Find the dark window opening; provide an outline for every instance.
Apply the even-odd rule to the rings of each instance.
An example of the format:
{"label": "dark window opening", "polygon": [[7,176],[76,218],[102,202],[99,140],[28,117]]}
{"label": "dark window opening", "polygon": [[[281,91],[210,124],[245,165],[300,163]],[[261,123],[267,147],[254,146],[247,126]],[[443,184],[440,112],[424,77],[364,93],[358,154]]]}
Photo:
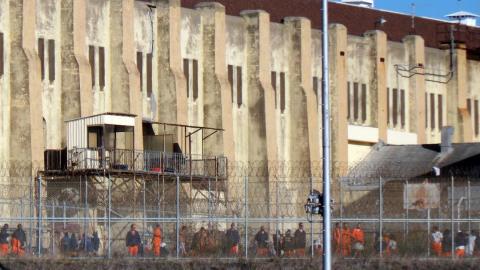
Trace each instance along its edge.
{"label": "dark window opening", "polygon": [[139,72],[140,78],[140,91],[142,91],[143,85],[143,53],[141,52],[137,52],[137,68]]}
{"label": "dark window opening", "polygon": [[390,124],[391,124],[390,117],[390,90],[391,89],[387,88],[387,123]]}
{"label": "dark window opening", "polygon": [[393,88],[392,93],[392,99],[393,97],[392,104],[392,109],[393,125],[396,126],[397,126],[398,122],[398,90],[399,89]]}
{"label": "dark window opening", "polygon": [[187,98],[189,97],[190,91],[189,86],[190,88],[189,81],[189,60],[187,59],[183,59],[183,67],[184,75],[186,79],[186,84]]}
{"label": "dark window opening", "polygon": [[401,127],[404,128],[405,126],[406,115],[405,114],[406,110],[405,95],[405,90],[400,90],[400,117]]}
{"label": "dark window opening", "polygon": [[356,83],[353,83],[353,113],[354,121],[357,121],[359,117],[359,105],[358,107],[359,99],[359,94],[358,83],[354,82]]}
{"label": "dark window opening", "polygon": [[234,93],[233,76],[233,67],[232,65],[228,65],[228,80],[230,85],[231,97],[231,101],[233,104],[234,100]]}
{"label": "dark window opening", "polygon": [[272,71],[271,74],[271,84],[274,91],[275,101],[275,110],[277,107],[277,99],[276,92],[277,94],[276,76],[276,72]]}
{"label": "dark window opening", "polygon": [[48,56],[49,74],[49,80],[51,84],[55,79],[55,41],[51,39],[49,40],[48,41],[48,51],[49,55]]}
{"label": "dark window opening", "polygon": [[349,82],[347,82],[347,104],[348,106],[347,119],[351,120],[351,94],[350,96],[351,90],[351,83]]}
{"label": "dark window opening", "polygon": [[478,100],[474,100],[474,124],[475,134],[478,135],[479,135],[479,105]]}
{"label": "dark window opening", "polygon": [[435,96],[432,92],[430,95],[430,111],[431,129],[435,129],[436,128],[435,119]]}
{"label": "dark window opening", "polygon": [[95,47],[90,45],[89,48],[89,60],[91,68],[91,75],[92,87],[95,86],[96,81],[95,74]]}
{"label": "dark window opening", "polygon": [[285,91],[285,74],[286,73],[282,72],[280,74],[280,107],[281,113],[284,113],[286,107],[286,103],[285,96],[286,96]]}
{"label": "dark window opening", "polygon": [[42,82],[45,78],[45,50],[44,46],[45,46],[44,40],[43,38],[39,38],[38,41],[38,52],[40,60],[41,70],[41,76]]}
{"label": "dark window opening", "polygon": [[238,107],[240,107],[242,104],[243,103],[242,98],[242,68],[239,66],[237,66],[237,102]]}
{"label": "dark window opening", "polygon": [[362,122],[365,122],[367,118],[367,93],[366,84],[362,84],[362,90],[361,88],[362,93],[361,104],[361,111],[362,109],[361,118]]}
{"label": "dark window opening", "polygon": [[443,126],[443,97],[442,95],[438,95],[438,126],[440,130]]}
{"label": "dark window opening", "polygon": [[153,62],[153,57],[152,53],[150,53],[146,55],[147,65],[147,75],[146,73],[147,79],[147,97],[151,97],[153,89],[153,84],[152,69],[153,65],[152,60]]}
{"label": "dark window opening", "polygon": [[105,86],[105,51],[104,47],[99,47],[99,84],[102,91]]}
{"label": "dark window opening", "polygon": [[198,96],[198,60],[193,60],[193,94],[192,92],[194,101],[197,100]]}
{"label": "dark window opening", "polygon": [[0,33],[0,76],[3,76],[4,74],[4,37],[3,33]]}

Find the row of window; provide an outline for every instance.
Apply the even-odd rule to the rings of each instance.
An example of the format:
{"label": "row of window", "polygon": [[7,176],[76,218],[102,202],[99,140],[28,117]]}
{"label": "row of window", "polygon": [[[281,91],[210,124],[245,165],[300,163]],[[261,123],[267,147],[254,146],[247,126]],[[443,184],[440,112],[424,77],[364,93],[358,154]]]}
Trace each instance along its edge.
{"label": "row of window", "polygon": [[387,88],[387,122],[390,127],[404,129],[406,121],[405,117],[406,117],[406,100],[405,89]]}
{"label": "row of window", "polygon": [[[48,70],[48,79],[51,84],[55,79],[55,41],[52,39],[45,40],[44,38],[39,38],[38,41],[38,52],[40,60],[41,68],[41,78],[43,82],[46,78],[46,70]],[[44,61],[47,56],[48,61]],[[47,47],[47,50],[44,49]]]}
{"label": "row of window", "polygon": [[361,84],[357,82],[347,82],[347,100],[348,108],[347,119],[352,123],[358,123],[362,124],[366,122],[367,118],[367,88],[366,84]]}
{"label": "row of window", "polygon": [[[152,72],[153,62],[152,64],[153,58],[152,53],[148,53],[146,54],[142,52],[137,52],[137,68],[139,72],[140,76],[140,90],[143,91],[146,89],[147,95],[149,97],[151,97],[153,85],[153,81]],[[145,70],[142,63],[146,62],[146,68]],[[146,84],[144,87],[144,75],[146,78]]]}
{"label": "row of window", "polygon": [[438,129],[440,130],[443,126],[443,106],[444,108],[443,100],[443,96],[440,94],[429,93],[425,93],[425,127],[431,129],[431,130]]}

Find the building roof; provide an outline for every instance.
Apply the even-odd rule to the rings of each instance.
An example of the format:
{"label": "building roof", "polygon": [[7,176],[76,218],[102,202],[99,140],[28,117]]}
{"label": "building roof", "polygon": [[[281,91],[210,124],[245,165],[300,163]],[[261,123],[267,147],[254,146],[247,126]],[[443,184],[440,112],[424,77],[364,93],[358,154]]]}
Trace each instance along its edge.
{"label": "building roof", "polygon": [[464,11],[458,11],[460,12],[456,12],[445,16],[446,17],[454,17],[458,18],[469,17],[475,18],[479,17],[479,15],[472,13]]}
{"label": "building roof", "polygon": [[[440,48],[442,44],[449,41],[450,34],[448,31],[450,25],[458,25],[444,20],[433,19],[415,16],[413,21],[414,28],[412,28],[412,16],[407,14],[400,13],[333,2],[329,2],[329,9],[330,23],[337,23],[345,25],[347,28],[348,34],[353,35],[362,36],[366,31],[378,29],[386,32],[388,39],[392,41],[401,42],[404,37],[411,34],[416,34],[422,36],[427,47]],[[321,4],[322,0],[303,0],[302,5],[300,1],[288,0],[243,0],[239,1],[229,0],[215,0],[226,7],[226,14],[238,16],[242,10],[255,9],[259,9],[264,10],[270,14],[270,21],[281,23],[284,17],[293,16],[305,17],[311,20],[312,27],[318,29],[322,28]],[[474,56],[480,57],[480,27],[458,26],[456,30],[463,33],[456,35],[457,42],[463,40],[466,44],[470,58]],[[194,8],[197,3],[203,2],[206,0],[182,0],[182,6],[188,8]],[[387,22],[381,26],[377,23],[380,18],[384,18]]]}
{"label": "building roof", "polygon": [[469,160],[480,155],[480,143],[464,143],[452,144],[451,147],[442,149],[441,144],[407,145],[384,145],[380,142],[370,151],[364,159],[351,169],[347,177],[351,180],[355,180],[363,183],[371,181],[378,181],[379,176],[386,180],[402,180],[416,177],[431,173],[434,167],[439,168],[441,173],[442,169],[466,166],[465,168],[471,169],[472,164]]}

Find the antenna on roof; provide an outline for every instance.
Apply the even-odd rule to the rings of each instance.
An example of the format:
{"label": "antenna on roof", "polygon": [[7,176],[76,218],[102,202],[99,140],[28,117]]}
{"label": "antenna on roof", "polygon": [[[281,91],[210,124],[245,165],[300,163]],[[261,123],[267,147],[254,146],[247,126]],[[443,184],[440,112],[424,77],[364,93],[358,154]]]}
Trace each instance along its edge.
{"label": "antenna on roof", "polygon": [[411,25],[412,31],[414,34],[415,30],[415,10],[416,6],[414,2],[412,2],[411,5],[411,12],[412,10],[411,17]]}

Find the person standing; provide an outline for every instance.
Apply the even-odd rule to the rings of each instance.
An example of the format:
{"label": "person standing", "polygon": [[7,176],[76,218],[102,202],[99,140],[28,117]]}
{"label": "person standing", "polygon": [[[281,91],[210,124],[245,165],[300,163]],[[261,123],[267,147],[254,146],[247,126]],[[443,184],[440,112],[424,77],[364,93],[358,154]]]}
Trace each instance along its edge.
{"label": "person standing", "polygon": [[475,248],[475,244],[477,236],[477,232],[472,230],[468,236],[467,241],[467,246],[466,250],[467,256],[473,256]]}
{"label": "person standing", "polygon": [[294,235],[295,243],[295,252],[296,256],[304,257],[305,256],[306,238],[306,233],[303,226],[303,223],[299,223],[299,228],[295,231]]}
{"label": "person standing", "polygon": [[186,244],[187,236],[187,227],[184,225],[183,225],[180,231],[179,236],[179,248],[180,256],[186,256],[187,252],[187,242]]}
{"label": "person standing", "polygon": [[358,257],[361,253],[363,253],[365,246],[365,242],[364,231],[361,229],[360,224],[361,223],[357,223],[357,225],[352,231],[352,236],[354,243],[353,242],[354,257]]}
{"label": "person standing", "polygon": [[98,253],[100,245],[100,240],[98,234],[98,233],[96,230],[93,234],[92,238],[92,242],[94,255],[98,255]]}
{"label": "person standing", "polygon": [[335,227],[333,232],[333,236],[335,247],[335,254],[340,255],[341,253],[341,240],[342,234],[339,222],[335,223]]}
{"label": "person standing", "polygon": [[0,256],[4,256],[8,255],[9,248],[8,243],[8,239],[9,235],[8,234],[8,224],[4,224],[4,225],[0,231]]}
{"label": "person standing", "polygon": [[61,240],[61,246],[63,254],[67,255],[69,251],[69,244],[70,238],[68,234],[68,232],[64,232],[64,235],[62,239]]}
{"label": "person standing", "polygon": [[134,257],[138,255],[140,244],[141,246],[141,241],[140,236],[136,229],[136,225],[132,224],[129,231],[126,236],[126,245],[128,248],[128,252],[130,256],[134,256]]}
{"label": "person standing", "polygon": [[230,229],[227,230],[226,234],[228,253],[230,255],[238,255],[239,253],[238,245],[239,245],[240,240],[240,236],[238,231],[236,228],[234,223],[232,223]]}
{"label": "person standing", "polygon": [[257,246],[257,256],[267,256],[268,252],[268,234],[265,230],[264,226],[261,226],[260,230],[257,233],[255,237],[255,239]]}
{"label": "person standing", "polygon": [[433,226],[433,231],[431,235],[431,248],[435,255],[439,257],[442,255],[442,247],[443,235],[442,233],[437,226]]}
{"label": "person standing", "polygon": [[161,229],[159,224],[157,224],[153,232],[152,244],[154,253],[154,256],[159,257],[161,254],[161,246],[162,234]]}
{"label": "person standing", "polygon": [[445,257],[450,257],[452,252],[452,237],[451,233],[449,229],[445,229],[443,233],[442,246],[442,250],[444,258]]}
{"label": "person standing", "polygon": [[22,228],[22,224],[18,224],[16,229],[13,233],[11,238],[12,250],[13,254],[20,256],[24,255],[24,246],[26,242],[26,235]]}
{"label": "person standing", "polygon": [[350,256],[351,254],[351,241],[352,237],[350,229],[348,228],[348,224],[346,223],[344,223],[342,232],[341,237],[342,255],[345,256]]}
{"label": "person standing", "polygon": [[288,229],[285,234],[284,241],[284,248],[285,254],[283,254],[287,257],[289,257],[293,256],[295,248],[295,240],[293,236],[291,235],[291,231],[292,230]]}

